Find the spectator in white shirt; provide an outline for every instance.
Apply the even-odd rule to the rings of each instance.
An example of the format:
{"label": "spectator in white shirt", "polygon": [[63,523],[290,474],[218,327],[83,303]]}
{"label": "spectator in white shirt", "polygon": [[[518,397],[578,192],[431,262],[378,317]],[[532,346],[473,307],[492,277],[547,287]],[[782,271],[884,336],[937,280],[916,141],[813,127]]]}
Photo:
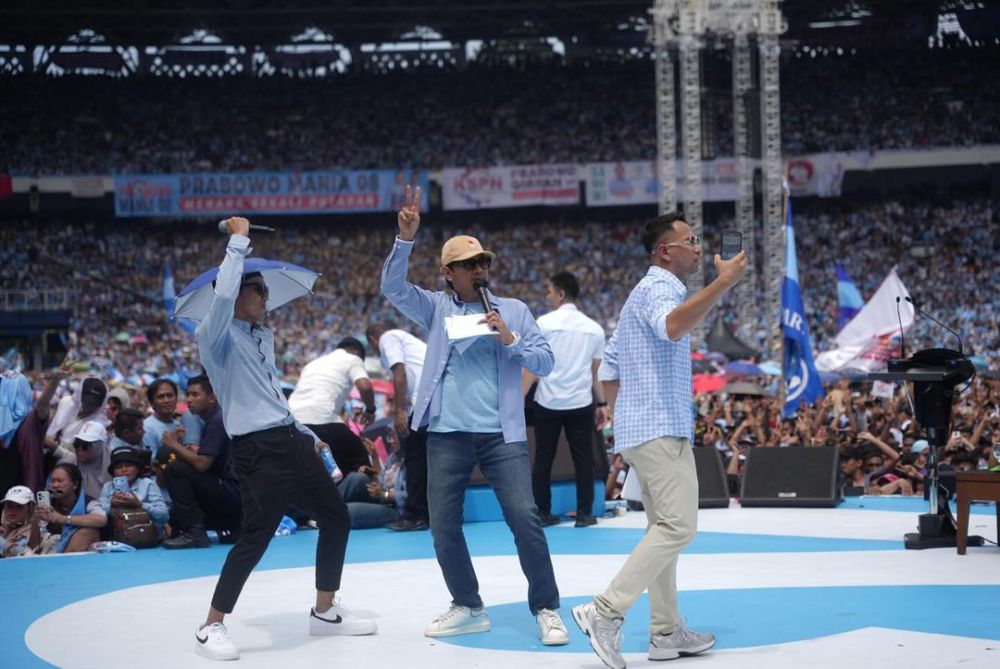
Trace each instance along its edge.
{"label": "spectator in white shirt", "polygon": [[294,391],[288,399],[289,408],[296,419],[307,426],[324,442],[330,446],[332,455],[338,467],[345,475],[353,471],[369,472],[370,461],[363,443],[342,420],[341,413],[352,386],[357,388],[365,405],[365,412],[361,422],[368,425],[372,422],[375,412],[374,391],[364,366],[365,348],[360,341],[352,337],[346,337],[340,341],[334,351],[312,361],[305,366]]}
{"label": "spectator in white shirt", "polygon": [[[595,428],[607,420],[607,406],[597,374],[605,344],[604,331],[596,322],[579,311],[574,303],[579,293],[579,284],[572,272],[560,271],[549,279],[546,300],[552,310],[536,321],[555,354],[555,365],[549,376],[537,379],[534,416],[536,450],[532,474],[533,494],[543,525],[556,525],[560,519],[551,513],[551,473],[561,433],[564,429],[574,466],[577,494],[576,527],[588,527],[598,522],[593,514],[595,466]],[[525,371],[525,391],[537,378]]]}
{"label": "spectator in white shirt", "polygon": [[429,519],[427,503],[427,459],[426,452],[427,426],[412,431],[409,429],[427,348],[425,343],[410,333],[381,322],[370,323],[366,331],[369,344],[380,356],[382,367],[392,375],[394,394],[394,427],[402,442],[407,499],[403,518],[387,524],[387,528],[394,531],[426,530],[429,526]]}

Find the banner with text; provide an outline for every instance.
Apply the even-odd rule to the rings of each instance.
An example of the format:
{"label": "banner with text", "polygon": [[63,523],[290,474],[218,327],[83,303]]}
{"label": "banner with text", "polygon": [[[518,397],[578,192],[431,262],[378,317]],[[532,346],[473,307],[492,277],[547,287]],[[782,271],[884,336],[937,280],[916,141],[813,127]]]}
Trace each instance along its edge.
{"label": "banner with text", "polygon": [[[619,206],[657,203],[660,195],[656,161],[589,163],[586,170],[587,184],[586,202],[588,206]],[[731,201],[736,199],[738,161],[734,159],[718,159],[702,163],[703,201]],[[676,166],[678,181],[678,199],[683,200],[685,192],[683,181],[684,171],[682,162],[677,162]]]}
{"label": "banner with text", "polygon": [[580,202],[579,171],[576,165],[568,164],[512,166],[481,168],[450,168],[442,170],[442,184],[443,206],[445,210],[462,210],[540,205],[574,205]]}
{"label": "banner with text", "polygon": [[[591,163],[586,166],[586,205],[591,206],[616,206],[656,204],[659,198],[659,185],[656,161],[630,161],[622,162]],[[792,196],[817,195],[821,197],[839,197],[843,180],[845,154],[816,154],[787,159],[787,172]],[[702,202],[735,201],[737,196],[738,162],[735,158],[719,158],[702,162]],[[681,202],[685,197],[684,164],[679,160],[676,164],[678,182],[677,197]],[[759,168],[759,161],[751,161],[751,170]]]}
{"label": "banner with text", "polygon": [[115,215],[120,217],[171,216],[224,216],[233,215],[349,213],[395,211],[403,206],[406,185],[422,186],[421,211],[427,211],[428,175],[425,171],[399,170],[360,170],[346,171],[215,173],[160,175],[115,175]]}

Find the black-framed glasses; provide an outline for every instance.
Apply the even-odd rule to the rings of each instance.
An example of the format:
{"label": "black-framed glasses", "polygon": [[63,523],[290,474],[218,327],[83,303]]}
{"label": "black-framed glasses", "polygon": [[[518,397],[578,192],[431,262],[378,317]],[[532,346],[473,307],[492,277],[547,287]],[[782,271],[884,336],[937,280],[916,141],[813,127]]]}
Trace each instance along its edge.
{"label": "black-framed glasses", "polygon": [[492,258],[487,255],[482,255],[451,263],[452,268],[459,267],[467,271],[471,271],[478,267],[485,269],[489,269],[492,263]]}
{"label": "black-framed glasses", "polygon": [[253,289],[259,296],[266,298],[269,294],[269,290],[266,284],[258,282],[252,282],[250,283],[243,284],[243,287],[249,287]]}

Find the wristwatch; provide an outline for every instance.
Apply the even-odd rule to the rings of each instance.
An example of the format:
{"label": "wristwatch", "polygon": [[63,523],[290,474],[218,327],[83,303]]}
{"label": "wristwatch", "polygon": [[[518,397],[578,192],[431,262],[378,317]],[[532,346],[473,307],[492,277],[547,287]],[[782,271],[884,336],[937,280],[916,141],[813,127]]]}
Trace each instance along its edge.
{"label": "wristwatch", "polygon": [[68,525],[72,524],[72,516],[71,514],[67,514],[66,517],[66,523],[64,524]]}

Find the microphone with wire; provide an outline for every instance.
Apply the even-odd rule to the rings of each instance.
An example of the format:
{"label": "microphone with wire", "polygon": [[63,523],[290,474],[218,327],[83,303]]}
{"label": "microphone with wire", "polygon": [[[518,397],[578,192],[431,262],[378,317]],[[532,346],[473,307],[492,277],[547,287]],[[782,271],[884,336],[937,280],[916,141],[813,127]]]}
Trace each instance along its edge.
{"label": "microphone with wire", "polygon": [[492,313],[494,310],[489,301],[487,293],[488,281],[484,279],[475,279],[473,282],[473,287],[476,291],[486,314]]}
{"label": "microphone with wire", "polygon": [[918,313],[928,318],[955,336],[958,341],[959,348],[958,350],[959,354],[964,355],[963,350],[963,344],[961,336],[954,330],[933,316],[921,309],[909,296],[905,296],[905,300],[911,304]]}
{"label": "microphone with wire", "polygon": [[[277,232],[275,228],[267,226],[253,224],[249,224],[249,229],[252,231],[267,232],[272,233]],[[218,223],[218,229],[221,234],[230,234],[228,223],[228,219],[224,219]]]}

